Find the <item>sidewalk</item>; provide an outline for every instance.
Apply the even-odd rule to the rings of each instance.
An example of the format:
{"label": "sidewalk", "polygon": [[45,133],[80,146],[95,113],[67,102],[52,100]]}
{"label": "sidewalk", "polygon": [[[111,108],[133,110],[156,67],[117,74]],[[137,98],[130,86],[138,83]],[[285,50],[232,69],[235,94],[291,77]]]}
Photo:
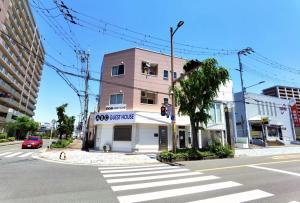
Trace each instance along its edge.
{"label": "sidewalk", "polygon": [[[154,158],[151,158],[151,155],[141,154],[128,154],[124,153],[110,152],[106,153],[97,151],[91,152],[82,151],[77,149],[60,149],[62,150],[55,149],[57,150],[52,150],[44,152],[40,154],[36,157],[43,160],[48,161],[59,163],[79,165],[87,165],[104,166],[127,165],[133,165],[156,164],[161,163]],[[65,160],[59,159],[61,152],[65,152],[66,156]]]}
{"label": "sidewalk", "polygon": [[267,156],[285,154],[289,154],[300,153],[300,146],[298,145],[294,145],[290,144],[292,145],[278,146],[273,146],[257,148],[246,149],[242,149],[236,148],[235,151],[235,157],[243,157],[250,156],[248,157],[261,156]]}
{"label": "sidewalk", "polygon": [[6,142],[0,143],[0,147],[3,146],[12,145],[19,144],[20,144],[24,141],[14,141],[12,142]]}

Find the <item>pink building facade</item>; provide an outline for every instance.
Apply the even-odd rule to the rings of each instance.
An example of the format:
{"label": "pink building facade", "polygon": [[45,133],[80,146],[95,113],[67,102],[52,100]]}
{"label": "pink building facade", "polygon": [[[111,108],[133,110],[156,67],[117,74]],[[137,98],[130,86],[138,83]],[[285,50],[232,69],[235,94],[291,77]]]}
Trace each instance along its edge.
{"label": "pink building facade", "polygon": [[[171,119],[160,115],[160,109],[162,105],[172,102],[169,96],[169,88],[171,84],[170,60],[170,56],[155,52],[138,48],[132,48],[104,55],[102,66],[102,71],[100,87],[100,100],[98,108],[99,112],[94,115],[94,122],[96,130],[95,149],[103,150],[103,146],[108,146],[113,151],[120,151],[155,152],[172,148],[171,123]],[[209,142],[210,131],[217,136],[224,142],[226,141],[226,130],[225,117],[223,109],[225,104],[233,100],[231,80],[228,84],[220,89],[220,94],[216,100],[217,102],[213,110],[215,120],[208,126],[209,131],[201,132],[209,139],[204,139],[204,136],[200,137],[200,144]],[[191,133],[189,121],[189,117],[176,115],[176,129],[178,148],[184,148],[191,146]],[[173,77],[177,78],[184,72],[183,67],[187,60],[174,57],[174,72]]]}

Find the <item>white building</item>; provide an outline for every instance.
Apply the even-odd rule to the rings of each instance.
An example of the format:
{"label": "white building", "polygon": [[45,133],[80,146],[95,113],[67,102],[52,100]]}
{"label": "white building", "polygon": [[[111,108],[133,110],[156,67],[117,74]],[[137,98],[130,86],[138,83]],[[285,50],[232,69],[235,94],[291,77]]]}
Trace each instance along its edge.
{"label": "white building", "polygon": [[280,142],[285,144],[289,144],[290,142],[295,140],[295,135],[294,128],[290,112],[289,101],[287,100],[277,98],[260,94],[248,93],[245,94],[245,105],[243,102],[242,96],[242,92],[234,94],[234,97],[236,102],[235,106],[237,127],[237,137],[248,137],[251,142],[259,144],[262,143],[263,138],[270,142]]}

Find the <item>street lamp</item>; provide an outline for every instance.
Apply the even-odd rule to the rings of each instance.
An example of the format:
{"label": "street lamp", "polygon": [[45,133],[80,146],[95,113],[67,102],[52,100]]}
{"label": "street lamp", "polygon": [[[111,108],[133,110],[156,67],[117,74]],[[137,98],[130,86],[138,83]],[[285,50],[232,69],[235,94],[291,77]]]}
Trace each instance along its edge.
{"label": "street lamp", "polygon": [[174,88],[174,64],[173,47],[173,39],[174,35],[179,28],[184,24],[184,21],[179,21],[174,31],[172,26],[171,28],[170,26],[170,32],[171,50],[171,91],[172,89],[171,98],[172,111],[171,118],[171,127],[173,146],[173,151],[175,154],[176,150],[176,144],[177,142],[175,128],[176,124],[175,113],[175,105]]}
{"label": "street lamp", "polygon": [[246,92],[246,88],[247,89],[251,87],[255,87],[254,86],[262,84],[266,82],[267,81],[261,81],[259,82],[254,84],[247,87],[244,87],[244,92]]}

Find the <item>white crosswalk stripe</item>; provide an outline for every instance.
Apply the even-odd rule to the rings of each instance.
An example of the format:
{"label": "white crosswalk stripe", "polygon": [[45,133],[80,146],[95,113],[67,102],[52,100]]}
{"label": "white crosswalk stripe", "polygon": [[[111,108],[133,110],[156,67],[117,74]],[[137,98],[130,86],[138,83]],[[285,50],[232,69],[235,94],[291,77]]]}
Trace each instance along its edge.
{"label": "white crosswalk stripe", "polygon": [[130,172],[145,171],[150,171],[162,169],[170,169],[181,168],[177,166],[174,167],[170,166],[163,166],[161,167],[152,167],[148,168],[136,169],[128,169],[112,170],[102,171],[100,172],[104,174],[107,173],[111,173]]}
{"label": "white crosswalk stripe", "polygon": [[19,152],[6,152],[0,153],[0,157],[2,157],[6,159],[9,158],[22,158],[31,156],[34,152],[28,152],[24,151],[26,152],[21,151],[23,152],[17,151]]}
{"label": "white crosswalk stripe", "polygon": [[129,173],[113,174],[106,174],[102,176],[107,177],[120,177],[124,176],[128,177],[129,176],[146,175],[157,174],[162,173],[179,172],[188,171],[188,169],[182,168],[174,168],[176,169],[162,170],[157,171],[143,172],[137,172]]}
{"label": "white crosswalk stripe", "polygon": [[[100,172],[106,180],[108,184],[111,184],[111,189],[117,193],[117,198],[120,203],[130,203],[160,200],[168,198],[183,198],[188,195],[194,195],[195,199],[188,198],[193,203],[203,202],[206,203],[224,202],[237,203],[271,197],[273,194],[257,189],[245,191],[245,190],[230,194],[229,188],[243,188],[242,184],[230,180],[222,181],[221,178],[213,175],[205,175],[200,172],[193,172],[180,166],[172,166],[165,164],[156,164],[158,165],[130,166],[98,167]],[[212,193],[205,199],[199,199],[198,193],[204,193],[211,191],[220,191],[220,196],[209,197]],[[226,189],[226,193],[221,192]]]}
{"label": "white crosswalk stripe", "polygon": [[9,155],[5,156],[7,158],[16,156],[22,154],[22,152],[15,152],[17,153],[13,153]]}
{"label": "white crosswalk stripe", "polygon": [[0,156],[4,156],[13,152],[3,152],[5,153],[1,153]]}
{"label": "white crosswalk stripe", "polygon": [[19,156],[17,156],[21,158],[29,156],[33,154],[33,152],[29,152],[24,154],[23,154]]}
{"label": "white crosswalk stripe", "polygon": [[113,191],[117,191],[128,190],[145,188],[158,187],[160,186],[173,185],[187,183],[199,182],[201,181],[218,179],[220,177],[212,176],[213,175],[209,176],[195,177],[190,178],[186,178],[173,180],[161,181],[147,183],[143,183],[126,185],[113,186],[111,187]]}
{"label": "white crosswalk stripe", "polygon": [[261,190],[252,190],[250,191],[249,191],[238,193],[227,195],[211,198],[197,201],[189,202],[190,203],[209,203],[224,202],[237,203],[244,202],[248,201],[255,200],[268,197],[273,196],[273,194],[265,192]]}

